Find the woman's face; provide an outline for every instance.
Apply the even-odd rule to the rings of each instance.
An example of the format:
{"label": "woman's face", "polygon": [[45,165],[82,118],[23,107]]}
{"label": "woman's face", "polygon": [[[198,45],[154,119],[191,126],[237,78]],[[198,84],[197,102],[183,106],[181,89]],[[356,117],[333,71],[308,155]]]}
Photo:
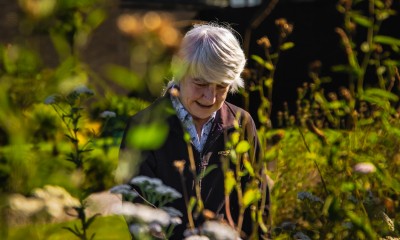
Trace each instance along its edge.
{"label": "woman's face", "polygon": [[223,103],[227,96],[229,89],[229,85],[224,83],[218,84],[208,82],[203,79],[194,78],[190,77],[185,77],[180,83],[180,93],[179,97],[181,102],[188,112],[190,113],[194,120],[207,120],[212,114],[214,112],[221,108]]}

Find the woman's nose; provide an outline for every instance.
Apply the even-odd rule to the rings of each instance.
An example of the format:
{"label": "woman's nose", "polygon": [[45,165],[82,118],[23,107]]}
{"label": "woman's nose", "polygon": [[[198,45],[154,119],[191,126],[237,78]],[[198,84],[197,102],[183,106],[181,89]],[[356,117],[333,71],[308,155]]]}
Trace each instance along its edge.
{"label": "woman's nose", "polygon": [[206,100],[208,104],[212,104],[215,103],[216,97],[215,95],[216,91],[216,87],[210,84],[204,91],[203,96],[205,100]]}

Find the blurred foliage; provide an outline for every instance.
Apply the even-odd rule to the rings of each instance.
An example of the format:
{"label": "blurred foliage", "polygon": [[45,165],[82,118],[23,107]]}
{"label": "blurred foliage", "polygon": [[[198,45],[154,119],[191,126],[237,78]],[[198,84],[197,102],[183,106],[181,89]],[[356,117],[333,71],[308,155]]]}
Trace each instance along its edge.
{"label": "blurred foliage", "polygon": [[[171,55],[179,44],[181,34],[175,27],[171,16],[152,12],[137,14],[123,14],[117,20],[117,27],[129,44],[129,66],[106,65],[106,76],[113,86],[93,71],[80,54],[92,40],[93,33],[107,17],[111,1],[101,0],[66,1],[46,0],[20,0],[18,35],[13,41],[0,44],[0,178],[0,188],[0,238],[5,239],[71,239],[73,234],[61,228],[77,226],[87,230],[87,235],[80,235],[82,240],[96,232],[94,239],[110,239],[109,233],[120,239],[130,238],[121,217],[98,217],[92,221],[81,213],[85,210],[84,197],[92,193],[107,190],[117,183],[114,178],[120,141],[128,117],[146,107],[160,92],[170,75],[169,64]],[[271,223],[256,219],[262,229],[270,232],[275,239],[380,239],[399,238],[400,206],[400,158],[399,81],[399,38],[382,34],[379,29],[395,14],[396,1],[339,0],[337,6],[338,11],[343,14],[343,25],[336,28],[347,61],[331,68],[332,72],[341,74],[347,84],[333,92],[325,93],[324,84],[335,79],[320,74],[323,63],[317,61],[310,64],[309,72],[310,80],[298,89],[297,109],[293,114],[287,107],[277,114],[279,126],[273,126],[270,121],[275,71],[282,53],[297,45],[289,40],[294,24],[278,18],[275,23],[279,30],[278,46],[272,46],[268,36],[257,41],[266,54],[249,58],[258,65],[253,69],[247,69],[243,74],[247,84],[243,93],[247,109],[250,103],[249,91],[257,92],[261,100],[258,113],[261,125],[258,131],[265,157],[257,167],[243,160],[244,169],[226,171],[226,194],[243,191],[243,206],[250,207],[261,194],[254,188],[240,189],[240,177],[253,174],[267,165],[269,175],[274,184],[271,190]],[[26,226],[10,226],[7,220],[9,211],[8,198],[13,194],[31,195],[33,190],[50,184],[63,187],[81,202],[77,221],[40,225],[36,222]],[[244,158],[250,144],[232,136],[231,157],[235,160]],[[47,42],[45,53],[54,53],[53,61],[49,64],[36,43],[37,39]],[[151,141],[160,129],[151,124],[153,134],[147,145],[151,147]],[[114,92],[119,87],[130,93],[130,97]],[[147,131],[144,126],[139,132]]]}
{"label": "blurred foliage", "polygon": [[[252,56],[259,69],[250,69],[244,74],[249,80],[248,90],[260,93],[262,101],[258,112],[261,124],[259,132],[266,153],[265,158],[269,170],[269,174],[273,180],[271,213],[273,221],[271,232],[275,239],[390,239],[399,237],[399,179],[398,170],[400,151],[400,111],[399,98],[400,88],[398,39],[391,36],[381,35],[380,29],[384,21],[394,15],[396,3],[389,1],[338,1],[337,8],[343,15],[343,26],[335,29],[339,36],[348,62],[332,67],[332,72],[341,73],[347,84],[332,92],[325,93],[324,84],[334,80],[329,76],[320,76],[323,62],[317,61],[310,64],[309,73],[311,82],[306,82],[298,90],[297,108],[294,115],[287,106],[278,114],[278,128],[272,128],[270,122],[270,99],[279,52],[293,46],[290,42],[280,40],[278,46],[273,49],[267,36],[257,42],[265,51],[265,57]],[[280,35],[286,27],[292,29],[284,20],[279,20]]]}

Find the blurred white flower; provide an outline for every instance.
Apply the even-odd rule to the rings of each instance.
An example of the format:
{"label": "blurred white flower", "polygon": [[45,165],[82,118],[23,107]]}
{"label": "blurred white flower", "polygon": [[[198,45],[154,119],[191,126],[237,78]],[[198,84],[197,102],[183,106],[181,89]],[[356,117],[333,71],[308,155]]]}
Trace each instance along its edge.
{"label": "blurred white flower", "polygon": [[141,236],[143,234],[145,234],[149,232],[149,228],[148,225],[144,224],[132,224],[129,226],[129,230],[131,234],[137,238]]}
{"label": "blurred white flower", "polygon": [[59,97],[55,94],[48,96],[44,101],[44,103],[48,105],[56,103],[57,97]]}
{"label": "blurred white flower", "polygon": [[307,199],[311,201],[312,202],[318,202],[323,203],[323,201],[318,197],[309,192],[298,192],[297,197],[298,199],[303,200]]}
{"label": "blurred white flower", "polygon": [[233,228],[226,224],[221,222],[215,221],[207,221],[202,225],[202,229],[205,235],[206,235],[212,239],[219,240],[235,240],[240,239],[238,233]]}
{"label": "blurred white flower", "polygon": [[209,240],[211,239],[206,236],[194,235],[193,235],[185,238],[183,239],[185,240]]}
{"label": "blurred white flower", "polygon": [[372,173],[376,171],[376,168],[374,164],[369,162],[362,162],[357,164],[353,167],[354,171],[360,173],[365,174]]}
{"label": "blurred white flower", "polygon": [[100,117],[103,118],[112,118],[116,117],[116,113],[111,111],[102,111],[104,112],[100,113]]}
{"label": "blurred white flower", "polygon": [[155,186],[162,185],[162,181],[160,179],[156,178],[152,178],[145,176],[136,176],[138,177],[134,177],[130,182],[132,184],[139,186],[141,186],[149,184]]}
{"label": "blurred white flower", "polygon": [[63,188],[59,186],[46,185],[42,188],[37,188],[33,190],[33,196],[44,201],[46,210],[52,217],[57,218],[61,218],[65,213],[65,208],[71,208],[79,206],[80,204],[79,200],[73,197]]}
{"label": "blurred white flower", "polygon": [[140,196],[139,195],[136,190],[133,189],[130,185],[126,184],[121,184],[123,185],[118,185],[111,188],[110,191],[112,193],[118,194],[122,194],[125,197],[131,200],[132,200],[138,196]]}
{"label": "blurred white flower", "polygon": [[155,222],[160,224],[163,226],[168,226],[171,222],[171,218],[169,214],[165,211],[147,206],[142,204],[134,204],[130,202],[124,202],[120,203],[112,205],[112,213],[119,215],[123,215],[127,217],[131,217],[138,220],[149,224]]}
{"label": "blurred white flower", "polygon": [[9,206],[12,211],[16,211],[24,215],[29,216],[35,214],[44,209],[45,205],[44,201],[41,199],[31,198],[27,198],[24,196],[20,194],[12,194],[8,199]]}
{"label": "blurred white flower", "polygon": [[179,192],[175,190],[175,189],[168,186],[163,185],[159,185],[154,189],[158,194],[163,195],[165,195],[170,197],[174,199],[181,198],[182,196]]}
{"label": "blurred white flower", "polygon": [[89,89],[88,87],[84,85],[79,85],[81,86],[78,86],[72,91],[78,94],[81,94],[94,95],[94,94],[93,90]]}
{"label": "blurred white flower", "polygon": [[171,217],[182,217],[183,215],[180,211],[172,207],[162,207],[162,209],[168,213]]}
{"label": "blurred white flower", "polygon": [[297,240],[311,240],[311,238],[307,236],[307,235],[302,232],[297,232],[297,233],[293,235],[293,238]]}

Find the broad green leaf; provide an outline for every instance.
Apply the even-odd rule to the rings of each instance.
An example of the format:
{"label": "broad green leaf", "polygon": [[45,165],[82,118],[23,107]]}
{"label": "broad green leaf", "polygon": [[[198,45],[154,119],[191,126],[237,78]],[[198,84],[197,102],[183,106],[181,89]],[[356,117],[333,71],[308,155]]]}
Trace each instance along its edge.
{"label": "broad green leaf", "polygon": [[296,45],[292,42],[286,42],[280,46],[280,49],[283,51],[288,50],[294,47]]}
{"label": "broad green leaf", "polygon": [[138,149],[147,150],[157,149],[161,147],[167,137],[169,128],[167,124],[158,122],[154,122],[149,124],[142,124],[134,127],[128,132],[127,139],[127,143],[128,145]]}
{"label": "broad green leaf", "polygon": [[243,204],[246,209],[250,204],[251,204],[257,201],[261,198],[261,193],[259,189],[254,187],[247,189],[244,194],[243,199]]}
{"label": "broad green leaf", "polygon": [[236,152],[240,154],[240,153],[244,153],[248,151],[250,149],[250,145],[247,141],[243,140],[241,141],[240,141],[236,147]]}
{"label": "broad green leaf", "polygon": [[400,39],[388,36],[380,35],[378,35],[374,37],[374,42],[382,44],[391,45],[400,46]]}
{"label": "broad green leaf", "polygon": [[228,170],[225,174],[224,184],[225,188],[225,195],[229,195],[232,191],[236,184],[235,175],[234,177],[234,172],[232,170]]}

